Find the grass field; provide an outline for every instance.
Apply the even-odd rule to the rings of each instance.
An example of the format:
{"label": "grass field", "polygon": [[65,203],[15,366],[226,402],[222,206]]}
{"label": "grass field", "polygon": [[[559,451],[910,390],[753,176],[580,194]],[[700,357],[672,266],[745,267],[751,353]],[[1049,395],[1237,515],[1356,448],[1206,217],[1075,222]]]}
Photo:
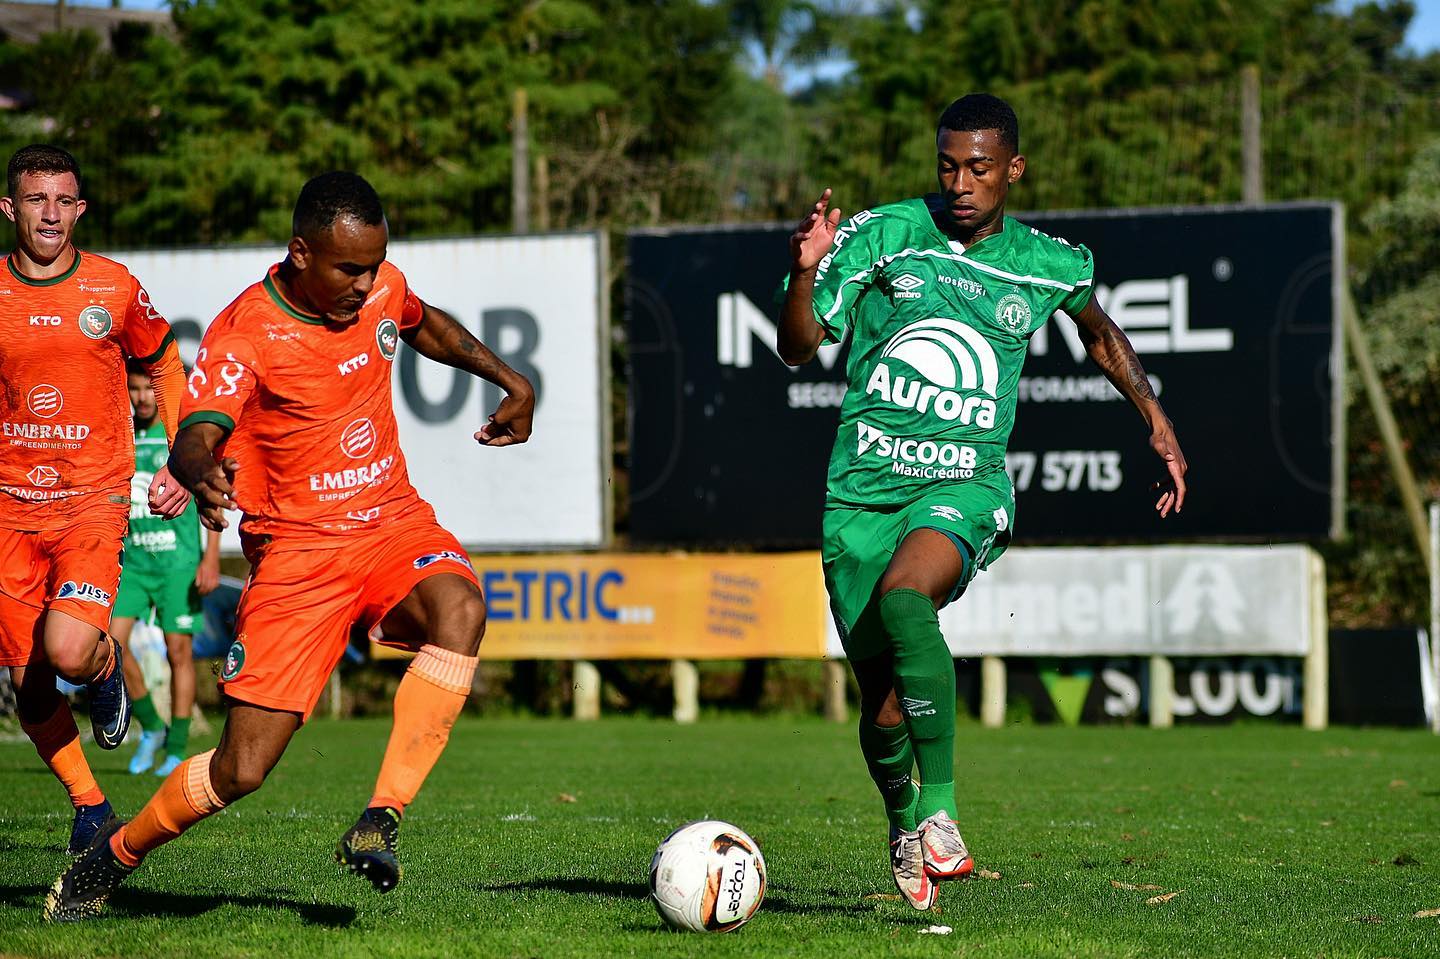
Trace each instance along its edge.
{"label": "grass field", "polygon": [[[884,821],[853,744],[854,730],[809,719],[709,719],[688,728],[657,720],[462,720],[440,765],[407,818],[401,848],[407,875],[398,890],[382,898],[334,866],[330,849],[367,797],[389,724],[380,721],[316,722],[302,732],[263,790],[154,854],[113,900],[109,917],[72,927],[47,927],[38,920],[44,890],[61,869],[69,819],[62,792],[23,742],[0,743],[0,954],[34,956],[779,956],[1155,956],[1429,957],[1440,955],[1440,918],[1414,918],[1440,906],[1440,741],[1420,732],[1336,731],[1318,734],[1268,725],[1170,730],[1016,726],[998,731],[961,727],[957,776],[963,782],[962,827],[981,868],[1000,875],[943,887],[936,914],[920,914],[895,901],[884,854]],[[656,843],[675,825],[704,815],[733,820],[759,840],[771,871],[768,898],[753,922],[730,937],[665,932],[647,898],[646,869]],[[122,812],[134,813],[156,781],[124,774],[129,748],[90,756]],[[920,933],[933,922],[954,927],[949,937]]]}

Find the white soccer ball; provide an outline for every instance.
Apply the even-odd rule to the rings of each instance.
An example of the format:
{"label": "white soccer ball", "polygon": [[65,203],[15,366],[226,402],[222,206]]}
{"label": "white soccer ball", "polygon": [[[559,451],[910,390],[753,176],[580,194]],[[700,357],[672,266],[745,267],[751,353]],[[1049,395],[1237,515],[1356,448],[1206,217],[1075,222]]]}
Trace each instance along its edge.
{"label": "white soccer ball", "polygon": [[758,846],[750,836],[731,823],[709,820],[683,825],[661,842],[652,859],[649,882],[652,899],[662,919],[672,927],[698,932],[729,932],[739,928],[753,916],[765,898],[766,866]]}

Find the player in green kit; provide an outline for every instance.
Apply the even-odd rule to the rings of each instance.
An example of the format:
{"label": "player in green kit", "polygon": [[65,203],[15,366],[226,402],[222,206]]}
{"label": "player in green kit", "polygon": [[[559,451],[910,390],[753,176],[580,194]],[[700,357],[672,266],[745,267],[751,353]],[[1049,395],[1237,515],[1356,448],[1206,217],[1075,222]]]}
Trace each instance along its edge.
{"label": "player in green kit", "polygon": [[1002,99],[977,93],[954,102],[941,116],[936,137],[939,193],[872,208],[843,223],[827,189],[790,240],[791,266],[778,338],[779,356],[791,366],[811,360],[823,341],[839,342],[849,329],[848,386],[828,473],[821,556],[834,619],[861,692],[860,748],[888,811],[892,868],[898,888],[913,907],[927,910],[935,901],[937,881],[965,877],[974,865],[958,829],[953,769],[956,695],[954,664],[939,628],[937,610],[960,595],[976,573],[998,559],[1011,538],[1016,506],[1004,459],[1016,409],[1017,387],[1030,336],[1060,310],[1074,319],[1089,356],[1140,414],[1168,474],[1155,507],[1162,518],[1184,505],[1186,463],[1174,433],[1126,336],[1093,299],[1093,263],[1088,250],[1029,228],[1004,214],[1008,190],[1024,173],[1016,114]]}
{"label": "player in green kit", "polygon": [[192,664],[191,639],[202,618],[201,599],[219,584],[219,533],[207,530],[203,557],[197,508],[193,499],[179,517],[169,521],[149,514],[147,492],[152,475],[167,463],[169,449],[163,425],[159,420],[150,376],[143,366],[133,362],[127,364],[128,387],[134,416],[136,471],[132,480],[129,530],[124,541],[123,566],[110,632],[127,650],[135,621],[155,611],[159,627],[163,631],[171,673],[171,720],[168,730],[147,689],[138,660],[132,655],[121,660],[134,715],[142,729],[139,745],[128,766],[130,773],[141,774],[154,765],[163,746],[165,757],[154,773],[166,777],[185,757],[195,693],[195,676]]}

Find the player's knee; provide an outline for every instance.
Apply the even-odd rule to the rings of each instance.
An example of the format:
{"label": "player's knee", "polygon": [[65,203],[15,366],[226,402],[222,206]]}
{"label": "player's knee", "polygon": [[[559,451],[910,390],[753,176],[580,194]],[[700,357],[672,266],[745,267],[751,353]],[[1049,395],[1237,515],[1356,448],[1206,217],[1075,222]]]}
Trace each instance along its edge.
{"label": "player's knee", "polygon": [[478,590],[472,590],[446,608],[443,615],[438,618],[438,628],[431,640],[444,648],[467,655],[474,655],[478,649],[486,627],[487,613],[485,602]]}
{"label": "player's knee", "polygon": [[95,671],[95,645],[93,640],[88,642],[78,641],[68,637],[62,640],[46,644],[46,654],[52,668],[60,676],[73,683],[83,685],[91,680]]}
{"label": "player's knee", "polygon": [[259,789],[268,775],[269,767],[256,757],[230,757],[217,755],[211,766],[211,786],[223,803],[229,804]]}
{"label": "player's knee", "polygon": [[167,655],[172,668],[192,665],[193,658],[192,641],[190,635],[182,635],[171,641],[167,641]]}

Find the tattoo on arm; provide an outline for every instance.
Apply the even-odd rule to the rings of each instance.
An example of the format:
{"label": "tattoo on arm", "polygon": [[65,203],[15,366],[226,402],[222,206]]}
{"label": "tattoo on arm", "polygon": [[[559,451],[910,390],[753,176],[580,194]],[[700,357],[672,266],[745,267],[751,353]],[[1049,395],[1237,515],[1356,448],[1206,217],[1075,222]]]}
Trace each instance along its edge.
{"label": "tattoo on arm", "polygon": [[1138,358],[1133,351],[1127,350],[1125,359],[1126,365],[1126,373],[1129,383],[1135,391],[1138,398],[1142,400],[1155,400],[1156,397],[1146,374]]}

